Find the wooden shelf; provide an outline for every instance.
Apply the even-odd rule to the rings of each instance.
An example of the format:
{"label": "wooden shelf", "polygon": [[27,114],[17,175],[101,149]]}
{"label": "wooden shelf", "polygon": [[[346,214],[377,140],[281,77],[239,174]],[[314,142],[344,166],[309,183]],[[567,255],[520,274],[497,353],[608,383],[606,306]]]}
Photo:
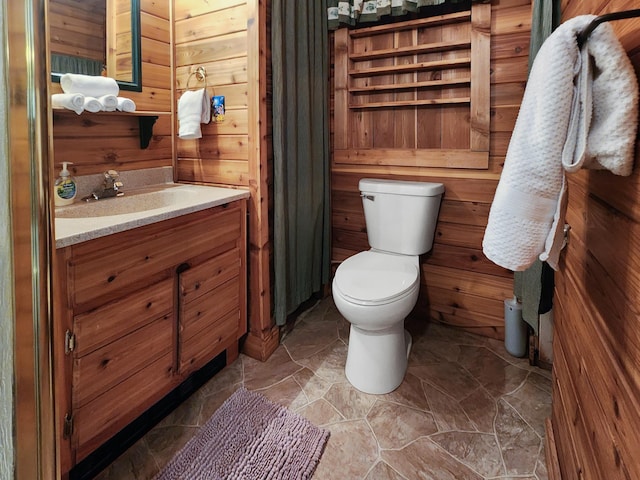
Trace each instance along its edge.
{"label": "wooden shelf", "polygon": [[54,118],[59,115],[72,115],[78,117],[83,117],[83,115],[92,116],[96,115],[101,116],[120,116],[137,117],[138,119],[140,142],[140,149],[146,149],[149,145],[150,141],[153,136],[153,127],[155,123],[160,116],[168,116],[172,114],[170,112],[148,111],[143,111],[127,112],[119,111],[107,112],[103,111],[99,112],[84,112],[79,115],[74,112],[74,111],[66,109],[52,109]]}
{"label": "wooden shelf", "polygon": [[379,50],[350,54],[349,58],[353,61],[364,61],[377,59],[390,58],[420,54],[435,53],[439,52],[466,49],[470,49],[471,45],[470,40],[459,41],[443,42],[395,48],[391,49]]}
{"label": "wooden shelf", "polygon": [[394,101],[380,102],[374,102],[359,104],[349,104],[349,109],[361,109],[384,108],[411,107],[420,106],[438,106],[462,104],[470,104],[470,97],[461,97],[459,98],[431,99],[419,100]]}
{"label": "wooden shelf", "polygon": [[443,60],[427,62],[420,62],[411,64],[399,65],[394,65],[352,70],[348,72],[350,76],[354,78],[390,74],[399,74],[409,72],[428,70],[439,70],[444,69],[469,67],[471,64],[471,59],[467,57],[463,58]]}
{"label": "wooden shelf", "polygon": [[[347,152],[375,145],[374,151],[384,144],[422,151],[427,144],[438,150],[447,150],[453,145],[464,146],[463,151],[482,152],[482,157],[468,157],[462,164],[487,169],[488,163],[490,120],[490,56],[491,4],[472,2],[470,10],[449,14],[357,29],[338,29],[334,34],[335,63],[334,68],[334,144],[336,152]],[[449,168],[462,168],[457,164],[420,156],[414,166],[442,166],[446,164]],[[431,122],[441,125],[423,139],[418,128]],[[444,121],[456,126],[445,133],[439,131]],[[415,126],[414,131],[398,129],[396,122]],[[362,157],[358,162],[367,163],[369,159]],[[374,136],[382,140],[373,141]]]}
{"label": "wooden shelf", "polygon": [[471,81],[470,77],[466,77],[462,78],[445,80],[439,80],[420,82],[401,83],[395,84],[373,85],[362,87],[354,87],[349,89],[349,93],[374,93],[387,91],[406,90],[420,89],[439,88],[444,88],[448,87],[453,88],[470,85]]}
{"label": "wooden shelf", "polygon": [[471,11],[465,11],[442,15],[407,21],[378,26],[354,29],[349,31],[349,36],[352,38],[366,37],[374,35],[426,27],[431,27],[441,25],[470,21],[471,17]]}

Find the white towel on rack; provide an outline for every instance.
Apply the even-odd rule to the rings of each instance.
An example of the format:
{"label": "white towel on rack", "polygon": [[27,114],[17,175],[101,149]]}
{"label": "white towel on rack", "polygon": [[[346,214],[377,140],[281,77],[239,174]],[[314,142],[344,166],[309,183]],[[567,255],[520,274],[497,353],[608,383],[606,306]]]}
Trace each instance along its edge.
{"label": "white towel on rack", "polygon": [[[500,266],[513,270],[526,270],[538,257],[557,270],[560,251],[563,245],[564,216],[566,208],[566,195],[563,162],[570,172],[581,167],[610,169],[615,174],[628,175],[632,170],[634,144],[637,127],[638,89],[634,72],[627,56],[609,25],[604,23],[594,31],[580,53],[575,38],[596,16],[586,15],[574,18],[564,23],[545,41],[535,59],[507,153],[504,167],[491,208],[483,242],[483,251],[488,258]],[[598,73],[591,71],[591,61]]]}
{"label": "white towel on rack", "polygon": [[193,91],[185,91],[179,100],[178,105],[179,135],[180,139],[198,139],[202,137],[200,123],[208,124],[210,120],[211,108],[209,95],[206,89],[200,89]]}
{"label": "white towel on rack", "polygon": [[84,110],[84,100],[85,98],[83,94],[75,93],[60,93],[51,95],[51,100],[52,108],[59,109],[63,108],[68,109],[74,111],[77,115],[81,114]]}
{"label": "white towel on rack", "polygon": [[60,85],[65,93],[81,93],[86,96],[95,97],[99,97],[105,95],[113,95],[117,96],[119,92],[119,87],[117,83],[113,78],[107,77],[67,73],[61,76],[60,81]]}
{"label": "white towel on rack", "polygon": [[118,101],[116,96],[112,95],[103,95],[97,98],[100,103],[101,103],[103,111],[109,111],[107,112],[115,111],[118,105]]}
{"label": "white towel on rack", "polygon": [[124,97],[117,97],[117,110],[125,112],[135,112],[136,110],[136,106],[135,102],[131,99]]}
{"label": "white towel on rack", "polygon": [[95,97],[85,96],[84,101],[84,109],[89,112],[94,113],[98,112],[103,110],[103,106],[101,102],[96,98]]}

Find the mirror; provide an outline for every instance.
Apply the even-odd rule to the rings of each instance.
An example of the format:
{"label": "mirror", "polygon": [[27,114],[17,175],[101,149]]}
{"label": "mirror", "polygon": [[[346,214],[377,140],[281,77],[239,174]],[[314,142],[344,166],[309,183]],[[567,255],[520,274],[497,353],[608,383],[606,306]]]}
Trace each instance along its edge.
{"label": "mirror", "polygon": [[142,91],[140,53],[141,49],[140,28],[140,11],[139,0],[49,0],[49,46],[52,76],[53,82],[59,82],[63,73],[79,73],[91,75],[105,75],[116,79],[121,90]]}

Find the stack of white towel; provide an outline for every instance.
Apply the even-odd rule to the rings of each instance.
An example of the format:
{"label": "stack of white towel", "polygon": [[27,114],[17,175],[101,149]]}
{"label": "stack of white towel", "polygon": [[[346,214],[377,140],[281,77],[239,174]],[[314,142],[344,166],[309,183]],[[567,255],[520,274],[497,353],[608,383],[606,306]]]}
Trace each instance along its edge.
{"label": "stack of white towel", "polygon": [[78,115],[85,111],[93,112],[117,110],[127,112],[133,112],[137,109],[132,99],[119,96],[119,87],[114,78],[76,74],[63,74],[60,83],[64,93],[52,95],[52,108],[64,108],[75,111]]}

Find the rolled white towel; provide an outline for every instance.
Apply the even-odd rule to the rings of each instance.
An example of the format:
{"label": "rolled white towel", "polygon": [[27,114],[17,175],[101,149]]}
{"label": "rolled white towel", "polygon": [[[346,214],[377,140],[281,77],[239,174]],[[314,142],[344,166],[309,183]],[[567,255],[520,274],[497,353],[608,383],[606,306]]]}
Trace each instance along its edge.
{"label": "rolled white towel", "polygon": [[112,95],[117,96],[119,92],[119,88],[115,79],[109,77],[95,76],[76,74],[70,74],[68,73],[61,76],[60,83],[62,88],[65,93],[83,93],[85,96],[98,97],[105,95]]}
{"label": "rolled white towel", "polygon": [[84,108],[84,104],[85,98],[83,94],[77,93],[61,93],[57,94],[53,94],[51,98],[53,108],[63,108],[68,109],[73,111],[79,115],[83,112]]}
{"label": "rolled white towel", "polygon": [[84,109],[89,112],[94,113],[101,111],[102,111],[103,107],[102,103],[96,98],[94,97],[86,96],[84,99]]}
{"label": "rolled white towel", "polygon": [[117,110],[127,112],[135,112],[136,110],[136,105],[134,101],[128,98],[124,97],[117,97]]}
{"label": "rolled white towel", "polygon": [[179,100],[178,104],[179,136],[182,139],[198,139],[202,137],[200,123],[209,123],[211,114],[211,108],[209,95],[206,89],[201,89],[194,91],[185,91]]}
{"label": "rolled white towel", "polygon": [[118,103],[117,97],[113,95],[104,95],[97,98],[97,99],[102,105],[102,110],[110,112],[116,110]]}

